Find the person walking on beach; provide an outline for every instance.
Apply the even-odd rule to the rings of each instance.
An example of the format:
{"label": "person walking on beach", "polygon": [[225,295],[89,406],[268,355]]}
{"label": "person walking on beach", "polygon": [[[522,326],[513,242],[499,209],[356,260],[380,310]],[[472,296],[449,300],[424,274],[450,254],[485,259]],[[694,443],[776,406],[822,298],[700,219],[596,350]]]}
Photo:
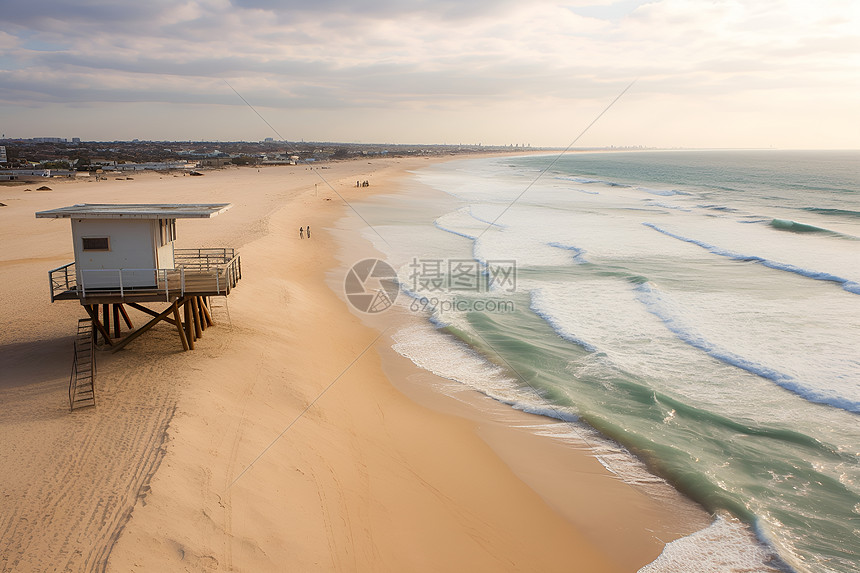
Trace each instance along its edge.
{"label": "person walking on beach", "polygon": [[306,229],[307,238],[309,239],[311,238],[311,234],[310,227],[309,224]]}
{"label": "person walking on beach", "polygon": [[300,227],[300,229],[299,233],[300,239],[303,239],[304,237],[304,228],[302,227]]}

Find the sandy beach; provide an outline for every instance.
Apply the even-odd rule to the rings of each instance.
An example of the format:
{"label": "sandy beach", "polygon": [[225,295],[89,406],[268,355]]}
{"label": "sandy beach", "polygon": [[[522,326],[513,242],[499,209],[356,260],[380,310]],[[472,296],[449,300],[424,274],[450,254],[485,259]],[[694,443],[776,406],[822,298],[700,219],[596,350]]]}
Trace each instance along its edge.
{"label": "sandy beach", "polygon": [[[408,189],[409,171],[428,164],[430,159],[392,159],[330,163],[316,172],[305,167],[237,168],[206,172],[204,178],[136,173],[133,180],[47,181],[52,191],[35,191],[39,184],[0,187],[0,285],[0,567],[0,571],[633,571],[656,559],[667,542],[708,525],[709,517],[679,495],[649,496],[608,472],[590,452],[537,434],[533,426],[555,422],[515,411],[469,391],[456,400],[434,391],[434,378],[389,349],[398,316],[367,324],[329,287],[327,278],[345,273],[341,260],[374,252],[355,232],[343,200]],[[69,413],[67,395],[74,325],[85,313],[76,301],[49,303],[47,270],[73,260],[68,220],[35,220],[35,211],[82,203],[233,203],[234,208],[212,220],[178,221],[178,247],[229,246],[241,249],[243,278],[230,296],[212,303],[216,327],[207,330],[193,351],[183,352],[174,328],[162,323],[118,353],[98,352],[97,407]],[[313,239],[298,239],[298,227],[311,225]],[[345,256],[343,236],[355,235]],[[369,180],[370,188],[355,188],[355,180]],[[136,327],[145,317],[133,311]]]}

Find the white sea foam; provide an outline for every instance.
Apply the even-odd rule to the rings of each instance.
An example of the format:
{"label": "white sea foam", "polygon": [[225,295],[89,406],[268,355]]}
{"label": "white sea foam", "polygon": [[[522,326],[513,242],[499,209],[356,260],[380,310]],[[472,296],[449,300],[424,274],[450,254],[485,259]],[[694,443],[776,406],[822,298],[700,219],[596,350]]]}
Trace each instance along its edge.
{"label": "white sea foam", "polygon": [[669,224],[652,221],[642,221],[654,230],[676,239],[696,245],[713,254],[733,259],[755,262],[774,269],[794,273],[811,278],[842,283],[844,289],[860,295],[860,268],[857,264],[857,245],[852,241],[846,241],[824,234],[805,234],[780,232],[767,225],[745,225],[739,230],[736,217],[704,218],[695,214],[676,213]]}
{"label": "white sea foam", "polygon": [[[677,234],[660,227],[652,223],[647,222],[643,225],[663,234],[687,243],[694,244],[716,255],[739,261],[757,263],[769,268],[781,271],[789,272],[812,279],[837,283],[841,285],[843,289],[854,294],[860,294],[860,283],[853,279],[837,275],[832,272],[819,270],[812,268],[805,268],[791,263],[768,259],[756,254],[747,254],[726,249],[702,241]],[[848,271],[850,266],[843,262],[842,267]],[[851,267],[850,272],[855,271]]]}
{"label": "white sea foam", "polygon": [[[731,328],[733,315],[739,314],[737,298],[729,299],[713,293],[698,293],[689,304],[696,304],[700,309],[697,313],[681,305],[669,295],[649,283],[636,286],[637,298],[681,340],[723,362],[765,378],[811,401],[827,404],[860,414],[860,363],[852,357],[851,349],[831,340],[824,346],[811,335],[815,329],[808,317],[805,323],[806,331],[801,342],[809,346],[821,346],[815,359],[796,360],[796,344],[786,344],[791,339],[779,330],[787,330],[790,335],[800,330],[792,324],[790,313],[780,312],[778,324],[767,311],[771,301],[754,301],[761,311],[754,321],[749,314],[743,329]],[[825,322],[821,329],[828,330],[841,323],[840,317],[834,316]]]}
{"label": "white sea foam", "polygon": [[473,248],[473,257],[483,264],[493,260],[516,260],[519,267],[563,266],[569,263],[575,256],[559,250],[557,245],[550,245],[543,240],[540,225],[529,226],[523,225],[511,227],[501,223],[491,225],[483,218],[476,217],[471,207],[464,207],[457,211],[446,214],[436,219],[435,224],[439,229],[474,241]]}
{"label": "white sea foam", "polygon": [[556,408],[539,400],[529,389],[522,390],[519,385],[506,371],[486,360],[465,344],[446,334],[439,332],[431,325],[421,322],[403,328],[394,335],[394,350],[418,366],[443,378],[457,382],[501,402],[530,413],[543,414],[570,420],[576,418],[571,411],[561,408]]}
{"label": "white sea foam", "polygon": [[693,534],[668,543],[659,557],[655,561],[640,569],[639,573],[773,573],[786,570],[773,551],[759,542],[748,526],[731,517],[718,516],[710,526]]}

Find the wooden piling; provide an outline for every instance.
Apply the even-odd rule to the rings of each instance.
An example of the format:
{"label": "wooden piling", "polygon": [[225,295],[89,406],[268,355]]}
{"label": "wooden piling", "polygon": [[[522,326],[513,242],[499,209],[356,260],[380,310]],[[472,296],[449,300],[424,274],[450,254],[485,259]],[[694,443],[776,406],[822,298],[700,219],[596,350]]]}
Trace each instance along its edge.
{"label": "wooden piling", "polygon": [[115,306],[118,306],[124,320],[124,321],[129,329],[133,329],[134,328],[126,310],[125,311],[124,304],[120,303]]}
{"label": "wooden piling", "polygon": [[181,320],[178,305],[179,301],[177,299],[172,306],[174,319],[174,323],[178,331],[183,348],[184,351],[189,351],[189,344],[184,331]]}
{"label": "wooden piling", "polygon": [[192,311],[194,324],[195,333],[197,338],[202,338],[202,328],[200,323],[199,310],[197,302],[197,297],[193,296],[191,298]]}
{"label": "wooden piling", "polygon": [[190,350],[194,350],[194,343],[195,339],[194,335],[194,331],[192,323],[190,301],[188,297],[184,299],[184,321],[187,340]]}
{"label": "wooden piling", "polygon": [[99,321],[98,314],[98,305],[82,305],[92,320],[97,330],[102,336],[109,346],[113,345],[109,334],[102,323]]}
{"label": "wooden piling", "polygon": [[206,319],[205,309],[205,304],[202,296],[197,296],[197,303],[200,317],[201,327],[204,332],[210,325]]}
{"label": "wooden piling", "polygon": [[208,303],[207,297],[201,297],[201,307],[206,322],[208,326],[213,326],[214,322],[212,318],[210,309]]}
{"label": "wooden piling", "polygon": [[107,334],[106,342],[110,340],[110,304],[102,304],[102,321],[104,328],[104,333],[108,333]]}
{"label": "wooden piling", "polygon": [[120,338],[121,334],[120,315],[118,306],[115,302],[113,305],[113,313],[114,335],[115,338]]}

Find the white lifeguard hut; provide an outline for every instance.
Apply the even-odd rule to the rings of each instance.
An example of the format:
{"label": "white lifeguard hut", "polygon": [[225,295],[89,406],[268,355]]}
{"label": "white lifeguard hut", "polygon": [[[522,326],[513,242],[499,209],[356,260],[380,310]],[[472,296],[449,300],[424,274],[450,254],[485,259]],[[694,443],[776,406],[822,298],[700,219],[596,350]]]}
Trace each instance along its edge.
{"label": "white lifeguard hut", "polygon": [[[184,349],[193,349],[195,341],[212,322],[209,301],[212,296],[227,296],[241,277],[241,259],[233,248],[176,248],[176,220],[183,218],[211,218],[228,210],[232,204],[81,204],[36,213],[37,218],[70,218],[75,261],[49,271],[51,301],[78,300],[89,314],[96,332],[100,333],[106,344],[116,351],[163,319],[176,326]],[[121,339],[120,315],[129,329],[133,327],[123,304],[155,317],[145,325]],[[142,304],[166,301],[168,309],[156,311]],[[180,308],[184,309],[185,321],[180,318]],[[102,304],[102,320],[97,310]],[[113,336],[111,336],[111,318],[113,318]]]}

